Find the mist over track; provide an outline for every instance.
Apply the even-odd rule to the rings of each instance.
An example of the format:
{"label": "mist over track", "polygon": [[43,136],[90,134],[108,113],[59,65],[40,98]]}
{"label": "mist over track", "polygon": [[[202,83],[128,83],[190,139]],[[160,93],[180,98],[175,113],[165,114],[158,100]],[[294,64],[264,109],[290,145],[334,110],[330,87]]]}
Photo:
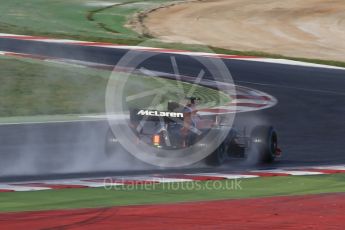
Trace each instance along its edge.
{"label": "mist over track", "polygon": [[[224,59],[224,62],[231,72],[235,83],[262,91],[274,96],[278,99],[278,103],[275,107],[265,110],[241,115],[237,117],[236,122],[240,123],[244,121],[263,121],[273,124],[279,133],[279,141],[284,155],[272,166],[276,167],[287,166],[345,163],[345,155],[343,154],[345,130],[345,71],[319,68],[237,60]],[[102,154],[105,134],[107,127],[107,121],[86,121],[82,122],[68,122],[51,124],[13,125],[6,125],[0,126],[0,150],[1,160],[0,167],[13,164],[13,171],[24,169],[27,162],[23,161],[21,166],[14,163],[19,159],[35,152],[40,152],[40,160],[51,159],[51,163],[41,166],[58,173],[61,167],[58,159],[74,159],[79,163],[83,158],[82,154],[98,156]],[[115,65],[128,50],[122,49],[114,49],[73,45],[47,43],[35,41],[28,41],[0,38],[0,50],[66,58]],[[202,67],[200,63],[190,56],[174,54],[181,74],[191,76],[197,76]],[[145,68],[152,70],[173,73],[169,54],[157,54],[140,65]],[[139,163],[134,163],[126,168],[113,168],[115,170],[126,171],[141,170],[147,167]],[[98,171],[112,171],[112,161],[108,165],[100,163],[91,170]],[[86,162],[86,167],[80,167],[79,172],[87,172],[87,166],[94,166],[96,162]],[[78,152],[77,157],[73,158],[75,148],[84,150]],[[23,170],[23,174],[35,173]],[[210,77],[207,72],[204,77]]]}

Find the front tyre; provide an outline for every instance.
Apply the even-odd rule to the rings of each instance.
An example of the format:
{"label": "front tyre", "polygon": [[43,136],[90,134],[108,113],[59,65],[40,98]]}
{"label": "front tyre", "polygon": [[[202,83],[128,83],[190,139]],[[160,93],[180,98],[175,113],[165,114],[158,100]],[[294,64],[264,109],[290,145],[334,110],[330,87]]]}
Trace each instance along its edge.
{"label": "front tyre", "polygon": [[219,166],[223,164],[226,160],[228,157],[227,149],[225,143],[223,142],[213,153],[206,158],[206,164],[210,166]]}
{"label": "front tyre", "polygon": [[276,156],[278,149],[278,139],[277,134],[275,130],[272,126],[258,126],[253,129],[253,130],[251,134],[251,150],[257,152],[258,154],[259,159],[259,163],[269,163],[273,162]]}

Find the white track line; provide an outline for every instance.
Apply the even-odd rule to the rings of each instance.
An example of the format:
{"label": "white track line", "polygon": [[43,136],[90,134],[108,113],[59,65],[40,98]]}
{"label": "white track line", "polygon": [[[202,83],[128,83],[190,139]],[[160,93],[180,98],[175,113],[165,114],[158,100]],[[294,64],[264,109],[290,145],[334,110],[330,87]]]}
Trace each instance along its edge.
{"label": "white track line", "polygon": [[304,62],[291,60],[285,59],[281,59],[263,58],[236,58],[237,60],[250,61],[261,62],[277,64],[289,65],[306,67],[323,68],[328,69],[332,69],[345,70],[345,68],[341,67],[326,65],[319,64],[313,63]]}
{"label": "white track line", "polygon": [[[136,176],[113,177],[97,178],[69,179],[65,180],[54,180],[38,181],[22,182],[26,184],[21,185],[20,182],[12,183],[0,183],[0,190],[19,191],[29,191],[50,190],[55,188],[44,187],[44,185],[75,185],[98,188],[110,186],[121,186],[130,181],[145,182],[167,183],[196,181],[192,179],[176,178],[173,176],[156,174],[158,175]],[[272,169],[266,170],[252,170],[243,172],[243,174],[239,173],[204,173],[182,174],[180,176],[192,176],[196,177],[201,176],[219,178],[219,180],[226,179],[242,179],[259,178],[261,173],[268,173],[277,174],[276,176],[282,175],[301,176],[330,174],[328,173],[313,171],[318,169],[340,170],[344,170],[345,174],[345,165],[336,165],[332,166],[299,167],[301,169],[295,168]],[[39,187],[35,186],[29,186],[30,183],[37,184],[43,185]],[[246,175],[251,173],[259,175]]]}
{"label": "white track line", "polygon": [[[107,185],[107,184],[105,181],[104,183],[100,182],[96,182],[77,180],[60,180],[58,181],[45,181],[41,183],[43,183],[51,185],[77,185],[91,187],[97,188],[98,187],[103,187]],[[122,184],[115,184],[118,185],[124,185]],[[115,185],[114,183],[113,185]]]}
{"label": "white track line", "polygon": [[277,59],[257,57],[244,57],[240,55],[230,55],[210,53],[188,51],[178,50],[159,48],[150,47],[134,46],[130,46],[104,43],[100,42],[93,42],[81,41],[66,39],[62,39],[46,38],[30,36],[12,34],[0,33],[0,38],[6,38],[23,40],[36,41],[50,43],[73,44],[84,46],[89,46],[116,49],[141,50],[142,51],[162,53],[175,54],[192,56],[196,56],[212,58],[235,59],[237,60],[248,61],[264,62],[268,63],[288,65],[308,67],[330,69],[345,70],[345,68],[341,67],[332,66],[319,64],[296,61],[284,59]]}
{"label": "white track line", "polygon": [[320,166],[316,167],[313,167],[313,169],[318,169],[323,170],[321,169],[330,170],[344,170],[345,172],[345,166]]}
{"label": "white track line", "polygon": [[229,179],[239,179],[256,178],[260,176],[252,175],[236,174],[230,174],[232,173],[227,174],[221,173],[200,173],[198,174],[187,174],[185,175],[198,176],[204,176],[217,177]]}
{"label": "white track line", "polygon": [[0,190],[2,189],[6,190],[21,191],[34,191],[45,190],[49,190],[52,188],[44,187],[36,187],[24,186],[8,184],[0,184]]}
{"label": "white track line", "polygon": [[305,170],[304,171],[294,170],[276,169],[272,169],[274,170],[257,170],[251,171],[249,172],[260,173],[268,173],[287,174],[296,176],[309,175],[318,175],[323,174],[325,173],[309,171]]}
{"label": "white track line", "polygon": [[183,182],[193,181],[192,179],[188,179],[174,178],[167,178],[163,175],[161,176],[145,176],[135,177],[137,176],[131,177],[121,177],[120,179],[126,180],[130,180],[147,181],[163,183]]}

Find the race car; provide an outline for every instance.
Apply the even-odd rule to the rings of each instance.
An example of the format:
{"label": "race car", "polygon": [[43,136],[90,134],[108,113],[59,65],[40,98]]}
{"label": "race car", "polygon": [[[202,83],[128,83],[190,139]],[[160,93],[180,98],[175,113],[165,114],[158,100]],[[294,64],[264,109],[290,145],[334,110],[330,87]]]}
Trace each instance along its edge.
{"label": "race car", "polygon": [[[134,132],[138,140],[158,149],[162,149],[173,150],[187,148],[200,142],[210,130],[223,130],[223,127],[227,125],[224,121],[224,116],[220,114],[212,115],[200,116],[196,107],[196,103],[201,98],[190,97],[185,105],[175,102],[168,102],[167,110],[163,111],[144,109],[129,109],[130,123],[128,127]],[[255,154],[258,162],[265,163],[273,162],[276,157],[281,155],[281,151],[278,147],[278,138],[277,133],[272,126],[262,125],[253,127],[249,133],[247,127],[230,127],[224,140],[216,149],[213,153],[209,154],[203,161],[208,165],[213,166],[218,166],[222,164],[229,158],[248,158],[251,154]],[[123,149],[112,129],[110,127],[106,135],[105,151],[108,156],[113,155]]]}

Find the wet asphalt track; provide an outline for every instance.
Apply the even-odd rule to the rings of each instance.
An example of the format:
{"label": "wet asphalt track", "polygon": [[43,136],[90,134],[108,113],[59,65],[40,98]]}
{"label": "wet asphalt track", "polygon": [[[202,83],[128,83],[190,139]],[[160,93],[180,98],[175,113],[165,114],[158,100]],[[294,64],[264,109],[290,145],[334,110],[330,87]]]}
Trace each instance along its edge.
{"label": "wet asphalt track", "polygon": [[[280,138],[279,142],[284,154],[272,167],[345,163],[344,141],[345,133],[345,71],[326,69],[236,60],[223,60],[231,73],[236,84],[246,86],[266,92],[276,97],[280,103],[273,108],[239,116],[237,120],[263,120],[274,125],[278,131]],[[18,167],[15,163],[18,158],[32,154],[32,149],[43,154],[40,159],[48,169],[58,168],[61,156],[73,157],[73,150],[82,148],[85,154],[103,151],[103,137],[107,128],[107,123],[100,121],[30,125],[8,125],[0,127],[0,152],[1,156],[0,167],[11,165]],[[7,39],[0,39],[0,50],[35,54],[95,62],[115,65],[127,51],[94,47],[89,47]],[[173,73],[169,54],[158,54],[140,65],[151,70]],[[180,55],[175,55],[180,73],[184,75],[196,76],[202,67],[200,63],[191,57]],[[81,169],[86,173],[67,174],[63,177],[78,176],[107,175],[113,171],[99,169],[97,173],[89,173]],[[210,169],[191,169],[195,171],[207,171]],[[46,163],[45,159],[50,159],[50,163]],[[12,177],[3,177],[4,181]],[[130,172],[136,168],[129,168]],[[141,170],[136,173],[143,173]],[[230,162],[228,167],[232,167]]]}

